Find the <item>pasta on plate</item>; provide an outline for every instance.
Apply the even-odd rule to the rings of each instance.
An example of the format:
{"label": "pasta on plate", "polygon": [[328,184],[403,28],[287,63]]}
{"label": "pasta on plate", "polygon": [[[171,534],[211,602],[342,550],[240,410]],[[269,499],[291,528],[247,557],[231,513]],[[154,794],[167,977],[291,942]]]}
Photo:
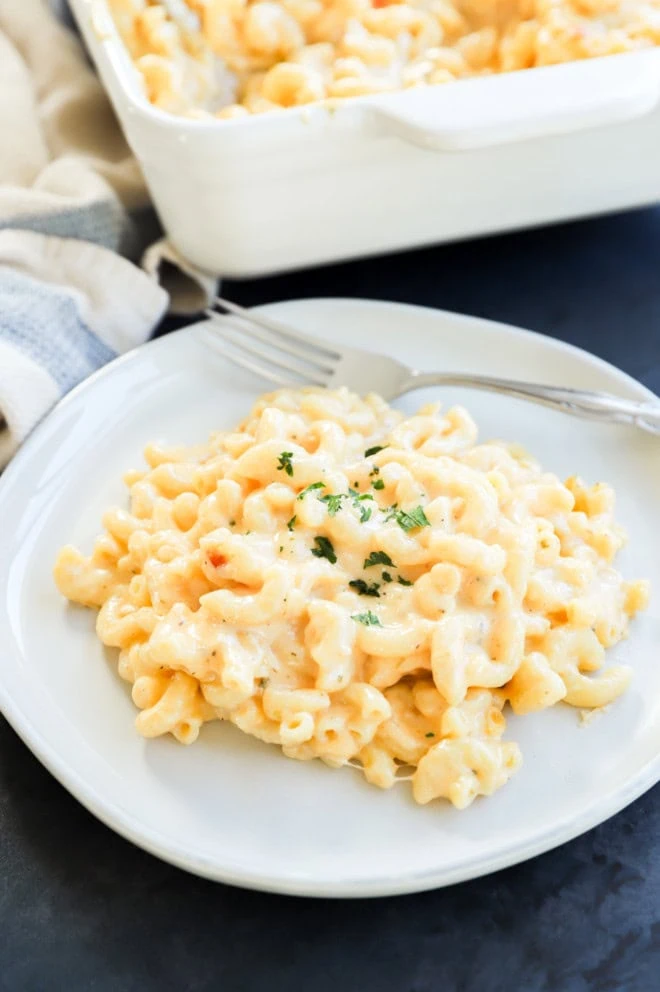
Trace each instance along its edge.
{"label": "pasta on plate", "polygon": [[119,31],[140,75],[147,98],[158,108],[183,116],[233,118],[318,102],[446,83],[458,79],[531,68],[648,48],[660,43],[660,0],[390,0],[187,0],[169,0],[167,6],[155,0],[108,0]]}
{"label": "pasta on plate", "polygon": [[147,470],[129,472],[130,509],[109,509],[90,558],[69,545],[61,550],[54,569],[59,591],[75,602],[99,609],[97,631],[102,643],[119,649],[119,674],[131,683],[138,731],[148,738],[169,733],[185,744],[194,742],[204,721],[221,719],[301,760],[320,758],[331,766],[358,765],[372,784],[388,789],[400,776],[411,778],[414,797],[421,804],[443,796],[460,808],[504,785],[521,764],[519,747],[503,739],[506,705],[519,715],[533,713],[562,701],[581,708],[607,705],[624,691],[631,677],[628,667],[605,664],[605,651],[627,635],[629,619],[648,602],[648,583],[624,580],[612,563],[626,536],[613,519],[614,493],[604,484],[588,486],[575,476],[563,483],[515,446],[500,442],[478,443],[476,426],[465,409],[429,405],[407,419],[374,394],[362,399],[346,390],[305,389],[265,395],[235,431],[215,433],[206,445],[190,448],[146,447]]}

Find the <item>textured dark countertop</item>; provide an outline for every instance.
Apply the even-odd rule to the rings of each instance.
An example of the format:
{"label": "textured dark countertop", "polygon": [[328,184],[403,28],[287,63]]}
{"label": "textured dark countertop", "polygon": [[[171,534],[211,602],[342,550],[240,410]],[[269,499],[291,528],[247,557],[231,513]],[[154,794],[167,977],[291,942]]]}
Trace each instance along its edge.
{"label": "textured dark countertop", "polygon": [[[179,990],[357,992],[642,992],[660,990],[660,790],[656,788],[616,817],[582,837],[532,861],[474,882],[420,895],[368,901],[318,901],[264,895],[221,886],[189,876],[136,849],[100,824],[58,785],[0,719],[0,990],[7,992]],[[247,283],[224,285],[225,294],[247,304],[298,296],[339,295],[392,299],[462,311],[522,325],[582,346],[611,361],[660,392],[660,209],[646,211]]]}

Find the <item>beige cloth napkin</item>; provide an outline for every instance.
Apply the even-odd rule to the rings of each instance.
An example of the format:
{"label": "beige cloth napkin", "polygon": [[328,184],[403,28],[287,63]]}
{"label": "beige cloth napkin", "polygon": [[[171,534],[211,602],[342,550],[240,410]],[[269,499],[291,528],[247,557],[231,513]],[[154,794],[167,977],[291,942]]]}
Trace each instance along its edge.
{"label": "beige cloth napkin", "polygon": [[0,293],[0,468],[58,396],[102,363],[147,339],[169,306],[174,312],[194,312],[207,304],[216,287],[213,280],[183,264],[170,287],[159,284],[162,261],[177,263],[176,251],[163,241],[149,247],[144,270],[135,264],[144,251],[144,223],[149,203],[143,178],[114,117],[108,101],[74,34],[62,25],[45,0],[0,0]]}

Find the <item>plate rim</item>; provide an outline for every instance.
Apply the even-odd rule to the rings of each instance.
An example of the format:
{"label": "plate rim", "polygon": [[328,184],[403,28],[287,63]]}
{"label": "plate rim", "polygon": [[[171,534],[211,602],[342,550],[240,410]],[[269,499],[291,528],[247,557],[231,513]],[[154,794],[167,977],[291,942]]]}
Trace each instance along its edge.
{"label": "plate rim", "polygon": [[[660,752],[643,764],[621,788],[594,801],[578,816],[570,816],[524,843],[515,841],[493,854],[474,858],[466,857],[449,868],[398,875],[381,875],[367,880],[321,881],[275,874],[267,876],[241,868],[223,867],[203,856],[192,853],[146,825],[127,809],[106,798],[46,740],[42,732],[22,706],[12,699],[0,674],[0,710],[18,736],[38,760],[77,801],[105,825],[133,844],[163,861],[203,878],[258,891],[319,898],[370,898],[408,894],[440,888],[481,877],[526,861],[572,840],[618,813],[660,781]],[[250,309],[274,314],[300,305],[330,307],[335,305],[419,312],[452,322],[492,329],[516,339],[538,338],[544,346],[582,360],[609,373],[641,399],[657,401],[658,397],[650,389],[616,366],[578,346],[547,335],[503,322],[426,306],[393,301],[346,297],[304,297],[259,305]],[[31,433],[11,461],[0,479],[0,503],[11,487],[54,414],[94,387],[98,379],[114,374],[118,367],[137,361],[144,350],[162,347],[178,336],[186,336],[211,323],[209,318],[195,321],[173,332],[151,340],[115,358],[78,384],[57,402]]]}

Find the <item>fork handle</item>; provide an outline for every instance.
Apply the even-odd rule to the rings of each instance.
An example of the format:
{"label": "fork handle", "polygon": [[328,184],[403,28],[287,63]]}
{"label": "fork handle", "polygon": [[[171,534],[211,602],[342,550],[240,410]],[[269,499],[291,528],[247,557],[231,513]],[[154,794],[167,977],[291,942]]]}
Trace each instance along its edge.
{"label": "fork handle", "polygon": [[414,372],[412,378],[401,392],[438,385],[471,387],[529,400],[572,415],[609,423],[629,424],[654,434],[660,434],[660,403],[643,403],[627,400],[611,394],[515,381],[501,378],[466,374]]}

